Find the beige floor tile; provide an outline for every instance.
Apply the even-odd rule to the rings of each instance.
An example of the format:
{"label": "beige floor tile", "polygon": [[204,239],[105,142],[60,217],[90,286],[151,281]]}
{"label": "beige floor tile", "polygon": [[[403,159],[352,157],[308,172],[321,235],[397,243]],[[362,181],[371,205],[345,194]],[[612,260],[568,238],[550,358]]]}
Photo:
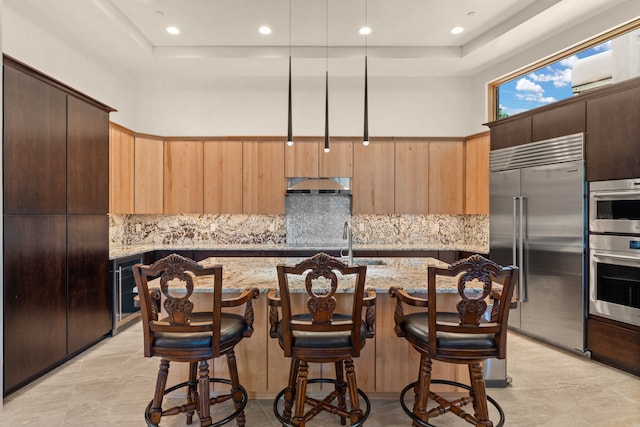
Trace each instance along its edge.
{"label": "beige floor tile", "polygon": [[[0,427],[32,426],[69,427],[117,426],[122,427],[144,426],[144,410],[152,396],[158,362],[156,358],[143,358],[141,345],[142,335],[139,324],[134,324],[113,337],[107,339],[50,373],[4,399],[0,423]],[[640,427],[640,378],[609,367],[581,356],[558,349],[512,332],[509,337],[508,374],[513,381],[509,387],[488,389],[488,393],[501,404],[506,414],[506,427],[542,426],[547,427],[595,426],[600,427]],[[372,427],[411,426],[397,399],[373,399],[371,414],[365,425]],[[247,426],[267,427],[279,425],[272,412],[272,400],[251,400],[246,408]],[[448,414],[433,420],[433,424],[443,427],[470,425]],[[320,426],[340,425],[338,417],[322,413],[310,424]],[[186,427],[184,415],[163,419],[162,427]]]}

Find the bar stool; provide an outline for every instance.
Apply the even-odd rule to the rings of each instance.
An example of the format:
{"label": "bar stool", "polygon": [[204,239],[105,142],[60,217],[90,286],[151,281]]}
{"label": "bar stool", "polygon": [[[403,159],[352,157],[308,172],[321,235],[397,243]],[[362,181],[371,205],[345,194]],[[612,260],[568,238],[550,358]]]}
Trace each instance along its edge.
{"label": "bar stool", "polygon": [[[222,299],[222,266],[204,267],[192,260],[174,253],[150,265],[135,264],[133,271],[140,298],[144,343],[144,357],[161,357],[154,397],[145,410],[145,420],[148,426],[156,426],[164,416],[186,413],[187,424],[192,424],[194,412],[198,416],[201,426],[219,426],[236,419],[238,426],[245,426],[244,410],[248,399],[247,390],[240,384],[237,370],[234,348],[243,338],[250,337],[253,331],[253,316],[252,299],[259,297],[258,288],[246,289],[238,298]],[[213,303],[210,311],[195,313],[192,298],[195,279],[210,275],[213,279]],[[166,387],[170,362],[189,362],[189,379],[168,389]],[[226,355],[230,379],[210,378],[208,360]],[[166,409],[162,407],[164,396],[181,388],[186,388],[186,402]],[[229,400],[233,401],[234,411],[227,416],[221,415],[215,423],[211,415],[211,406]],[[211,397],[210,383],[220,383],[230,387],[230,391]],[[241,306],[245,305],[244,316],[236,314],[223,312],[221,308]],[[147,280],[159,278],[159,288],[150,288]],[[165,309],[166,317],[160,318],[161,308]]]}
{"label": "bar stool", "polygon": [[[482,362],[489,358],[505,359],[506,353],[508,313],[512,305],[512,297],[517,281],[517,266],[502,267],[478,254],[457,262],[446,268],[428,267],[427,299],[411,296],[401,288],[391,287],[388,293],[397,300],[394,316],[397,337],[404,337],[421,354],[418,381],[408,385],[401,392],[400,401],[404,410],[411,418],[415,426],[434,426],[428,422],[433,418],[451,412],[473,425],[487,427],[494,426],[489,418],[488,401],[496,408],[500,417],[497,427],[504,425],[504,412],[498,403],[486,394]],[[431,378],[432,360],[468,365],[470,385],[448,380],[435,380]],[[448,279],[456,283],[459,297],[455,313],[439,312],[436,294],[437,282]],[[434,383],[453,385],[469,391],[468,395],[458,399],[449,400],[431,390],[430,385]],[[405,405],[405,394],[412,389],[415,396],[413,411]],[[403,304],[427,309],[404,315]],[[463,406],[472,403],[473,415],[464,411]],[[427,410],[428,398],[437,404],[434,408]],[[489,316],[484,316],[488,308],[487,299],[492,302]]]}
{"label": "bar stool", "polygon": [[[353,359],[359,356],[367,338],[374,337],[375,309],[376,292],[365,289],[366,265],[350,266],[324,253],[319,253],[293,266],[277,265],[279,292],[274,288],[268,292],[268,302],[270,309],[270,337],[277,338],[285,357],[291,357],[291,363],[288,384],[277,396],[274,402],[274,415],[284,425],[302,426],[322,411],[338,415],[342,425],[348,420],[352,426],[361,426],[369,414],[370,408],[368,397],[357,386]],[[308,363],[334,363],[336,380],[323,378],[308,379]],[[302,291],[308,295],[305,307],[297,311],[292,305],[290,283],[296,280],[303,282]],[[333,390],[323,399],[317,399],[307,394],[307,383],[334,383]],[[343,314],[334,312],[337,301],[335,295],[338,290],[344,292],[353,292],[351,311]],[[283,410],[279,410],[279,402],[284,397]],[[365,409],[360,407],[360,396],[364,403]],[[363,318],[363,306],[366,310]]]}

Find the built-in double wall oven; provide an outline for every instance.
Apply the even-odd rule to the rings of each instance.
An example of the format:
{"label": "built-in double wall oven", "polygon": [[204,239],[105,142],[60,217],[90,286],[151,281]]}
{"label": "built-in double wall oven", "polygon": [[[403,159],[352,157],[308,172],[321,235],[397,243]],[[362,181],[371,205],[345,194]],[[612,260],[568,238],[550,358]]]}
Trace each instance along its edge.
{"label": "built-in double wall oven", "polygon": [[589,190],[589,238],[590,266],[589,313],[595,315],[634,325],[640,326],[640,179],[591,182]]}

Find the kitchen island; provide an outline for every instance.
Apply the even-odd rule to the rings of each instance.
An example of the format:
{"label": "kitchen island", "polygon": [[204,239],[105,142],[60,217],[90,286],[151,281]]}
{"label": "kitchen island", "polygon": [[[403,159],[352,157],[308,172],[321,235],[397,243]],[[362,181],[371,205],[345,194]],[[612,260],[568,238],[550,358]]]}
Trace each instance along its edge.
{"label": "kitchen island", "polygon": [[[398,338],[393,331],[395,302],[388,294],[390,286],[400,286],[409,292],[426,294],[427,266],[447,266],[445,262],[432,258],[399,258],[361,259],[355,258],[353,263],[362,262],[367,263],[366,287],[374,289],[377,295],[376,310],[375,337],[367,342],[360,356],[355,362],[359,387],[373,397],[384,397],[397,396],[403,387],[417,378],[419,359],[418,353],[412,350],[406,340]],[[260,298],[253,302],[255,315],[254,334],[236,347],[237,362],[241,380],[252,398],[272,398],[286,385],[290,360],[284,356],[276,340],[269,337],[269,312],[266,295],[267,290],[278,288],[276,265],[280,263],[294,264],[303,258],[217,257],[204,259],[201,264],[208,266],[219,264],[223,266],[223,290],[230,297],[249,287],[257,287],[261,293]],[[204,278],[196,281],[194,295],[195,310],[205,310],[210,307],[212,286],[209,279]],[[453,309],[457,296],[456,281],[449,280],[438,284],[438,305]],[[456,381],[465,380],[467,372],[455,365],[434,362],[434,377]],[[333,377],[333,365],[311,364],[310,377]],[[188,368],[175,363],[171,370],[169,381],[175,383],[183,381]],[[301,285],[293,288],[292,303],[299,306],[305,305],[306,295]],[[213,376],[226,377],[226,361],[221,358],[214,362]],[[345,312],[350,305],[349,292],[339,294],[337,312]]]}

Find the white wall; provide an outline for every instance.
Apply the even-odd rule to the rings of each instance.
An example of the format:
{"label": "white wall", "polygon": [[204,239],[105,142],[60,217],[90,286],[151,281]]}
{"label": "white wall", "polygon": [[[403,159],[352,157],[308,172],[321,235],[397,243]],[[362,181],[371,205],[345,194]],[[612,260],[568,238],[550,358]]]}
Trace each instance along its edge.
{"label": "white wall", "polygon": [[[220,78],[211,79],[195,78],[184,80],[149,75],[143,78],[138,95],[140,113],[137,118],[135,130],[140,132],[168,136],[259,135],[269,136],[286,135],[287,117],[287,78],[264,77]],[[395,79],[370,77],[369,82],[369,112],[370,134],[374,136],[464,136],[462,123],[466,122],[469,112],[470,78],[447,78],[425,79],[413,78]],[[363,132],[363,78],[345,77],[329,77],[329,122],[331,135],[360,136]],[[306,77],[293,80],[293,135],[324,135],[325,86],[323,77]]]}

